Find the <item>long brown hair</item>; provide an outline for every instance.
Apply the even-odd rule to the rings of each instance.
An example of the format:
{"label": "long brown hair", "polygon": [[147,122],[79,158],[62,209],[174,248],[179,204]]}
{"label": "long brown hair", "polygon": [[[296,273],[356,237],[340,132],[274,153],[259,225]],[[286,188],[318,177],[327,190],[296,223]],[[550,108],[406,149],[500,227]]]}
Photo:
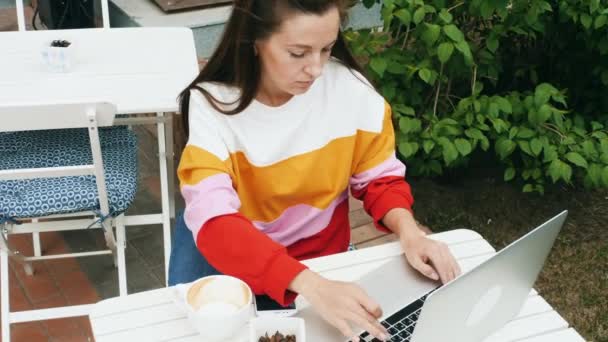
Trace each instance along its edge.
{"label": "long brown hair", "polygon": [[[334,7],[338,8],[342,21],[346,20],[346,13],[348,0],[235,0],[234,9],[227,23],[219,45],[199,74],[179,95],[180,106],[185,134],[189,134],[188,115],[189,109],[190,91],[194,89],[200,92],[217,111],[227,115],[238,114],[250,105],[256,95],[260,79],[260,64],[258,58],[254,52],[254,43],[258,40],[264,40],[277,30],[287,14],[300,13],[322,15],[328,10]],[[349,50],[340,30],[335,44],[330,55],[350,69],[363,73],[362,69]],[[233,103],[226,103],[219,100],[198,84],[204,82],[214,82],[234,87],[240,90],[240,97]]]}

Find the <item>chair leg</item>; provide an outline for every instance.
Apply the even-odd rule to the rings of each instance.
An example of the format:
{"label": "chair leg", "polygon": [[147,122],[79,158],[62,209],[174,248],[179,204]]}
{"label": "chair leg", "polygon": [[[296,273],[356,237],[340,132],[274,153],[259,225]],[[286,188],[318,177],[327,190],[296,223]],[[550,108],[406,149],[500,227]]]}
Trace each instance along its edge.
{"label": "chair leg", "polygon": [[0,248],[0,312],[1,320],[2,336],[1,340],[5,342],[10,342],[10,322],[9,291],[10,287],[9,280],[9,271],[8,254],[6,250]]}
{"label": "chair leg", "polygon": [[111,220],[107,219],[108,220],[103,220],[101,223],[107,247],[111,250],[113,256],[114,266],[118,266],[117,261],[117,251],[116,240]]}
{"label": "chair leg", "polygon": [[126,234],[124,222],[124,215],[122,214],[115,219],[116,226],[117,244],[116,249],[117,253],[117,268],[119,284],[119,296],[126,296],[128,293],[127,286],[126,263],[125,257],[126,245]]}
{"label": "chair leg", "polygon": [[24,267],[25,272],[28,276],[32,276],[34,272],[31,262],[26,260],[18,251],[13,249],[10,245],[8,241],[8,236],[10,229],[11,225],[3,224],[0,227],[0,250],[4,251],[7,255],[12,257],[13,259]]}

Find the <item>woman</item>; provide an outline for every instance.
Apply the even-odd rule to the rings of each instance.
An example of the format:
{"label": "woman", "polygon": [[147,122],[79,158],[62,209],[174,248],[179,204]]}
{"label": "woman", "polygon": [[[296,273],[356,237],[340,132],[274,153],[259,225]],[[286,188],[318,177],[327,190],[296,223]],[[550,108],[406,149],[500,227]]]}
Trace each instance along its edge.
{"label": "woman", "polygon": [[348,220],[348,188],[354,197],[360,199],[380,230],[398,234],[410,265],[429,277],[447,283],[461,272],[446,246],[427,238],[418,228],[410,211],[413,201],[409,186],[404,180],[405,166],[396,159],[390,107],[361,74],[361,69],[347,49],[340,28],[347,5],[342,0],[238,0],[219,46],[201,73],[181,95],[181,109],[189,135],[178,170],[182,193],[186,203],[184,219],[178,218],[168,283],[190,282],[199,277],[219,272],[244,279],[258,295],[264,293],[283,305],[293,301],[297,294],[304,296],[322,317],[348,337],[357,337],[351,325],[367,330],[379,339],[387,339],[387,332],[377,321],[382,309],[356,284],[328,280],[307,269],[299,260],[346,251],[350,240],[350,226]]}

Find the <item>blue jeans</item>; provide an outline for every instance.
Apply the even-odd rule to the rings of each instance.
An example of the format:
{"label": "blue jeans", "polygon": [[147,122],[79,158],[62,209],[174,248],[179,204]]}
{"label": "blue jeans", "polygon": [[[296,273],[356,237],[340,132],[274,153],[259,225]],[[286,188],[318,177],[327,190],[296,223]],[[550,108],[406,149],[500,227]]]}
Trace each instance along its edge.
{"label": "blue jeans", "polygon": [[186,283],[191,282],[203,276],[222,274],[208,263],[196,246],[192,233],[187,227],[184,220],[183,211],[176,216],[176,226],[174,232],[169,267],[169,275],[168,284],[171,286],[181,283]]}

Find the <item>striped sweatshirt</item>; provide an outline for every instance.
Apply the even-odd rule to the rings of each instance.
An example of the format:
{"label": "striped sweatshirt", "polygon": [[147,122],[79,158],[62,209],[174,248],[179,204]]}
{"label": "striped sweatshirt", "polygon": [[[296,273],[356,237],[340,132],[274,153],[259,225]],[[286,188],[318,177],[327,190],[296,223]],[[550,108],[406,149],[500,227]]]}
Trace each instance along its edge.
{"label": "striped sweatshirt", "polygon": [[[255,100],[242,112],[236,115],[225,115],[216,111],[198,91],[191,91],[189,108],[189,139],[182,155],[178,170],[181,191],[186,204],[184,217],[199,250],[211,265],[223,273],[237,277],[248,283],[256,294],[266,294],[284,305],[294,301],[296,294],[288,290],[289,284],[305,267],[300,260],[346,251],[350,240],[350,228],[348,216],[348,189],[354,197],[363,201],[364,208],[373,218],[378,229],[387,230],[380,221],[391,208],[404,208],[410,210],[413,200],[409,186],[404,179],[405,167],[395,156],[395,141],[389,105],[362,77],[336,61],[330,60],[325,66],[322,74],[304,94],[295,96],[279,107],[269,107]],[[230,102],[238,98],[238,90],[213,83],[203,83],[203,87],[221,101]]]}

